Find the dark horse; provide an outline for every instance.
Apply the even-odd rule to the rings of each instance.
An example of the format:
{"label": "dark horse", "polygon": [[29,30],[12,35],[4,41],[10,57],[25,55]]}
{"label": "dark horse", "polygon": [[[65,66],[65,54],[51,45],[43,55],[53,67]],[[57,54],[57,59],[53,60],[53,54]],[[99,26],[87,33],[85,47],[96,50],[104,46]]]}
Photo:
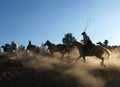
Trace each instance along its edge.
{"label": "dark horse", "polygon": [[11,45],[9,44],[5,44],[5,46],[3,45],[0,47],[4,49],[2,50],[5,52],[16,52],[17,48],[17,44],[16,43],[12,41]]}
{"label": "dark horse", "polygon": [[9,44],[5,44],[5,46],[3,45],[0,47],[4,49],[2,50],[5,52],[11,52],[11,45]]}
{"label": "dark horse", "polygon": [[70,52],[70,50],[67,46],[67,45],[60,44],[56,45],[52,43],[48,40],[47,40],[44,45],[47,46],[48,46],[48,48],[51,54],[53,54],[55,52],[60,52],[62,54],[62,58],[63,58],[65,53],[68,52]]}
{"label": "dark horse", "polygon": [[37,47],[37,46],[32,44],[30,40],[27,47],[27,49],[28,51],[34,53],[39,53],[40,51],[39,47]]}
{"label": "dark horse", "polygon": [[101,59],[102,60],[100,64],[103,66],[105,66],[104,62],[105,58],[105,54],[109,55],[107,56],[108,58],[106,59],[109,59],[111,55],[111,52],[107,49],[101,46],[95,45],[90,49],[89,48],[87,53],[85,53],[85,50],[84,45],[83,45],[79,42],[78,41],[74,41],[74,45],[77,46],[77,47],[79,51],[80,55],[77,60],[78,61],[82,56],[84,60],[84,63],[86,59],[84,58],[87,56],[96,56],[96,57]]}

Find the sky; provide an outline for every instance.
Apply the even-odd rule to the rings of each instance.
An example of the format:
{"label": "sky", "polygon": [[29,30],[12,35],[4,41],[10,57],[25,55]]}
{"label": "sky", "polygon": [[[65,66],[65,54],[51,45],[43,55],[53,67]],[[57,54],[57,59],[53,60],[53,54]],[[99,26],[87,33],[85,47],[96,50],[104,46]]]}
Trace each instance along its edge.
{"label": "sky", "polygon": [[20,44],[27,45],[29,40],[31,40],[33,44],[39,46],[47,40],[49,40],[53,43],[57,44],[62,43],[62,39],[66,33],[72,33],[72,34],[76,39],[80,40],[84,39],[83,38],[81,34],[84,30],[87,26],[87,28],[86,32],[93,42],[94,43],[100,42],[98,41],[104,42],[105,39],[109,40],[109,44],[107,45],[120,45],[120,0],[0,0],[0,45],[5,45],[3,44],[8,43],[10,44],[12,40],[13,41],[20,45]]}

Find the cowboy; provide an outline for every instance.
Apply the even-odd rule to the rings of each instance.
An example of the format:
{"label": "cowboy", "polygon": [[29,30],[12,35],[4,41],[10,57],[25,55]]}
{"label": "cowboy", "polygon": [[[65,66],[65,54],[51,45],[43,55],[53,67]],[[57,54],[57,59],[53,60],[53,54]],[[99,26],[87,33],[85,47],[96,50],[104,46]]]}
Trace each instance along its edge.
{"label": "cowboy", "polygon": [[93,45],[92,41],[91,41],[89,36],[84,32],[80,33],[83,35],[83,40],[82,40],[84,43],[85,50],[87,53],[88,49],[89,49],[93,47]]}
{"label": "cowboy", "polygon": [[107,48],[109,42],[107,41],[109,40],[106,40],[105,39],[104,44]]}

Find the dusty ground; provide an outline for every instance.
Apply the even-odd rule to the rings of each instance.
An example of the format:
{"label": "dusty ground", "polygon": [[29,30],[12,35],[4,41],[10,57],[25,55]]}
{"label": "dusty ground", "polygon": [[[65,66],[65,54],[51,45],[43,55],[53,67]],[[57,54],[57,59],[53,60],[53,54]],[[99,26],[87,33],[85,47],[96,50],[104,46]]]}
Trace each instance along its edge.
{"label": "dusty ground", "polygon": [[61,55],[56,53],[54,56],[46,55],[42,56],[44,55],[37,54],[39,55],[23,54],[11,55],[1,53],[0,56],[0,86],[3,87],[120,87],[120,56],[119,49],[116,49],[112,50],[112,55],[108,62],[107,60],[106,63],[106,67],[102,67],[100,64],[100,61],[102,60],[95,58],[97,57],[87,57],[87,60],[85,64],[83,61],[83,59],[80,59],[76,64],[75,59],[79,56],[77,52],[75,53],[73,53],[68,56],[66,56],[62,61],[60,57],[60,56]]}

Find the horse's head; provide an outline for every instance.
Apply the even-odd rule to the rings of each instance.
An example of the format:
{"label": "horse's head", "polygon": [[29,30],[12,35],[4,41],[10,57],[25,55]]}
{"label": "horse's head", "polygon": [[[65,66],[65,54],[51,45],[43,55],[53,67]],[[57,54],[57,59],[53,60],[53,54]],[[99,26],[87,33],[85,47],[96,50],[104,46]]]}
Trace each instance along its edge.
{"label": "horse's head", "polygon": [[7,48],[10,48],[11,46],[11,45],[7,43],[8,44],[5,44],[6,49]]}
{"label": "horse's head", "polygon": [[4,48],[6,46],[2,45],[1,48]]}
{"label": "horse's head", "polygon": [[101,42],[97,42],[97,44],[103,44]]}
{"label": "horse's head", "polygon": [[82,46],[82,43],[76,40],[74,40],[73,45],[78,46]]}
{"label": "horse's head", "polygon": [[101,42],[97,42],[98,45],[103,46],[105,45]]}

